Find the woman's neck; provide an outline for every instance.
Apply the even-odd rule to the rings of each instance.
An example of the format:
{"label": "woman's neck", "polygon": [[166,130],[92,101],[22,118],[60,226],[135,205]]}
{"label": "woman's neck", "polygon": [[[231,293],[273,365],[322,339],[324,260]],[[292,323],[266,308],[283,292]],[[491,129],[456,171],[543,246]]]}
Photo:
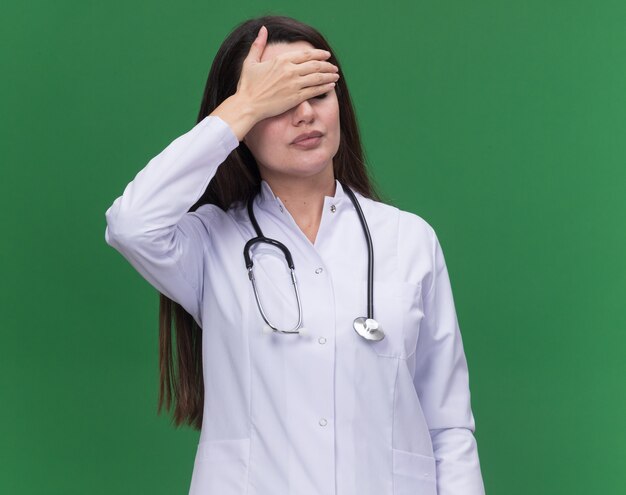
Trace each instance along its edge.
{"label": "woman's neck", "polygon": [[264,178],[270,186],[275,196],[278,196],[302,231],[313,244],[315,241],[321,220],[325,196],[335,196],[336,184],[332,169],[330,169],[331,174],[326,174],[306,179],[296,178]]}

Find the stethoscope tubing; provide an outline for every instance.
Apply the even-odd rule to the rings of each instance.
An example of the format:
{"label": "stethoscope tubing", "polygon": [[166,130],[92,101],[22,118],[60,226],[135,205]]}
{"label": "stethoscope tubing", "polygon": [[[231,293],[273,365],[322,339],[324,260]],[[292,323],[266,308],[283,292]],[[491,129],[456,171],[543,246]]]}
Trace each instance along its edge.
{"label": "stethoscope tubing", "polygon": [[[256,219],[253,209],[254,195],[248,199],[247,206],[248,214],[257,236],[247,241],[244,248],[244,257],[249,279],[252,284],[256,301],[265,323],[274,330],[283,333],[298,333],[298,329],[302,323],[302,309],[295,274],[295,266],[289,249],[282,243],[274,239],[265,237]],[[283,252],[290,270],[298,307],[298,324],[290,330],[282,330],[271,324],[264,311],[257,290],[253,272],[253,263],[249,251],[254,244],[264,242],[276,246]],[[368,258],[368,283],[367,306],[367,319],[377,325],[374,320],[373,303],[373,274],[374,266],[373,245],[371,235],[364,214],[358,201],[352,190],[341,182],[341,186],[348,195],[356,210],[367,242]],[[361,328],[365,323],[365,318],[361,317]],[[357,330],[361,335],[366,331]],[[359,326],[355,323],[355,329]]]}
{"label": "stethoscope tubing", "polygon": [[367,309],[367,314],[369,319],[374,319],[373,308],[373,278],[374,268],[373,245],[371,235],[361,207],[356,197],[351,189],[341,183],[344,190],[349,196],[357,211],[360,222],[366,239],[368,252],[368,286]]}

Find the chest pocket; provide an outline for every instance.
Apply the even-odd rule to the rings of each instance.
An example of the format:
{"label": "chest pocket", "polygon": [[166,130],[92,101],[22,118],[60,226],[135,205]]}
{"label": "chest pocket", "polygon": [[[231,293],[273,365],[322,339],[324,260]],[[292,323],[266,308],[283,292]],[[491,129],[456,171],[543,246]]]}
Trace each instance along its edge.
{"label": "chest pocket", "polygon": [[363,341],[378,355],[382,357],[392,357],[405,359],[413,353],[416,347],[419,331],[420,323],[423,317],[421,291],[421,285],[407,282],[387,281],[374,281],[374,317],[386,335],[381,341]]}

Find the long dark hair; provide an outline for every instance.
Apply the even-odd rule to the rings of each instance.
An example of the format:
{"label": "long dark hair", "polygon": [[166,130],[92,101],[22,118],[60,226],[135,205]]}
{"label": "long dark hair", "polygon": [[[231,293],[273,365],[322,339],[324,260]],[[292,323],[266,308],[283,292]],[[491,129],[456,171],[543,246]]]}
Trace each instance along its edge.
{"label": "long dark hair", "polygon": [[[334,174],[337,179],[362,195],[377,201],[382,201],[366,170],[357,122],[345,78],[338,60],[325,38],[316,30],[308,25],[289,17],[270,15],[247,20],[236,27],[221,45],[211,66],[197,119],[198,124],[227,98],[235,93],[240,76],[242,64],[262,25],[268,29],[267,44],[285,42],[307,41],[316,48],[327,50],[333,55],[327,60],[337,66],[342,77],[337,82],[335,88],[338,100],[340,119],[340,145],[333,160]],[[202,424],[204,389],[202,370],[202,330],[191,316],[181,306],[164,295],[160,293],[159,345],[160,386],[158,412],[164,407],[168,411],[174,402],[173,420],[176,426],[187,424],[198,430]],[[188,211],[194,211],[201,205],[211,203],[226,211],[236,201],[246,200],[259,192],[261,177],[253,155],[244,143],[240,143],[220,166],[201,197]],[[175,346],[171,344],[175,327]],[[172,355],[175,347],[177,356]]]}

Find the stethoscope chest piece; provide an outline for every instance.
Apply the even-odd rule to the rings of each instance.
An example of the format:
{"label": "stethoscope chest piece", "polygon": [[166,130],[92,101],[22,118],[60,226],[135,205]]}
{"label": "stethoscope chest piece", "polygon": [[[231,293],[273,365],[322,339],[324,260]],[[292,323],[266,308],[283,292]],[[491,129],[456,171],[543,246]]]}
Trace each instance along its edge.
{"label": "stethoscope chest piece", "polygon": [[378,341],[382,340],[385,335],[382,329],[376,320],[371,318],[362,317],[358,317],[354,320],[353,325],[355,330],[359,335],[367,340]]}

